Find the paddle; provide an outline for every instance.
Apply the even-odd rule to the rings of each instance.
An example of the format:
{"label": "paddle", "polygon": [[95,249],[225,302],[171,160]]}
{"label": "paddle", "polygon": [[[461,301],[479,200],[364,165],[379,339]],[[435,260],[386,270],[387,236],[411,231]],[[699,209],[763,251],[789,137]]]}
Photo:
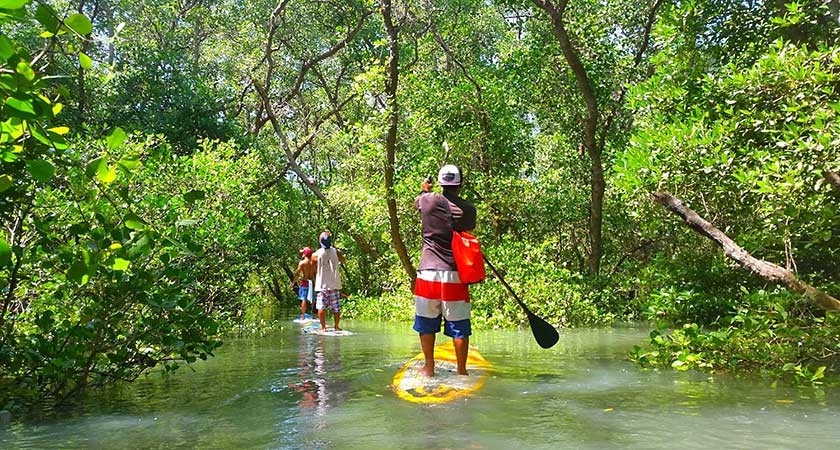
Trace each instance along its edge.
{"label": "paddle", "polygon": [[545,349],[552,347],[559,341],[559,333],[556,329],[543,319],[530,311],[513,290],[494,266],[490,262],[484,254],[483,259],[495,275],[522,308],[526,314],[533,334],[535,339],[540,346]]}

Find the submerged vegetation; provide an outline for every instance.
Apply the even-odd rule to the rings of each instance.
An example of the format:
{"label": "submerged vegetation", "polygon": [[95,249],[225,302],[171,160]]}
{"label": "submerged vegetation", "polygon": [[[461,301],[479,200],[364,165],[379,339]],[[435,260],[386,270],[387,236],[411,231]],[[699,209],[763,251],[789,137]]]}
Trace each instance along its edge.
{"label": "submerged vegetation", "polygon": [[[838,375],[840,266],[840,55],[837,1],[764,2],[631,0],[487,1],[458,0],[329,2],[209,0],[114,1],[0,0],[0,88],[4,104],[0,118],[0,213],[4,225],[0,243],[0,407],[42,400],[62,401],[89,387],[135,378],[147,370],[169,371],[212,355],[226,332],[273,323],[278,306],[294,308],[294,294],[288,287],[300,246],[314,246],[319,230],[330,229],[349,260],[344,275],[347,316],[378,320],[412,319],[410,284],[420,246],[419,219],[411,207],[421,181],[445,162],[461,165],[466,175],[465,196],[478,207],[478,235],[486,252],[532,310],[559,327],[600,325],[623,321],[649,321],[658,330],[629,356],[642,366],[759,373],[807,385]],[[492,278],[471,289],[475,326],[486,329],[528,326],[520,310]]]}

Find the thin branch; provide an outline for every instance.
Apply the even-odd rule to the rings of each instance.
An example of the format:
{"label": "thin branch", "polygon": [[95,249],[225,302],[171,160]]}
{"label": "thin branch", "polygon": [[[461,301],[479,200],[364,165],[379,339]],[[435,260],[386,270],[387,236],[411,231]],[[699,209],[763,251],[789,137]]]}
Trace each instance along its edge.
{"label": "thin branch", "polygon": [[[636,69],[641,65],[644,55],[649,45],[651,32],[659,10],[663,3],[663,0],[657,0],[648,13],[647,19],[643,31],[641,41],[634,57],[633,64],[631,68],[631,72]],[[620,110],[629,87],[629,80],[623,84],[618,97],[604,123],[600,138],[599,145],[602,149],[604,147],[607,135],[611,128],[614,120]]]}

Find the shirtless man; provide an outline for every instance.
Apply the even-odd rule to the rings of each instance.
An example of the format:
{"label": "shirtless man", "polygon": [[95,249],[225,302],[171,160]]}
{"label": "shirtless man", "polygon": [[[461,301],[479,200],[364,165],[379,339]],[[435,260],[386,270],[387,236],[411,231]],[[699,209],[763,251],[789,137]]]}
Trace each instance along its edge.
{"label": "shirtless man", "polygon": [[307,310],[307,303],[313,304],[314,292],[314,281],[316,276],[317,268],[316,262],[312,260],[312,250],[307,246],[300,250],[302,258],[298,265],[297,269],[292,278],[291,287],[293,288],[295,282],[300,275],[300,282],[299,286],[298,297],[301,301],[301,320],[305,319],[305,315]]}

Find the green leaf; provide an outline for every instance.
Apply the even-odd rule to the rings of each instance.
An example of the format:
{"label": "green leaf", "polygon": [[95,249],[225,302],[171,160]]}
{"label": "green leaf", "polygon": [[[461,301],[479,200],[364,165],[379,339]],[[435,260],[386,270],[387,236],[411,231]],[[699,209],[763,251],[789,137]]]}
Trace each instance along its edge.
{"label": "green leaf", "polygon": [[206,198],[206,193],[202,190],[191,190],[183,195],[184,199],[187,203],[192,204],[199,200],[202,200]]}
{"label": "green leaf", "polygon": [[32,0],[0,0],[0,9],[7,9],[12,10],[21,8],[30,2]]}
{"label": "green leaf", "polygon": [[189,226],[194,225],[198,223],[198,221],[191,219],[182,219],[184,220],[180,220],[175,223],[176,226]]}
{"label": "green leaf", "polygon": [[113,270],[119,271],[123,271],[127,270],[130,264],[130,262],[131,261],[120,258],[115,258],[112,267]]}
{"label": "green leaf", "polygon": [[10,74],[0,74],[0,87],[8,91],[16,91],[18,86],[17,80]]}
{"label": "green leaf", "polygon": [[28,118],[32,118],[36,117],[36,113],[35,113],[32,100],[28,97],[23,99],[14,97],[7,97],[5,104],[6,106],[5,111],[10,117]]}
{"label": "green leaf", "polygon": [[819,366],[821,367],[817,368],[813,375],[810,377],[810,381],[816,381],[821,379],[824,378],[824,373],[826,369],[826,366]]}
{"label": "green leaf", "polygon": [[39,4],[36,10],[35,15],[36,20],[43,25],[48,32],[55,34],[58,30],[60,26],[60,23],[54,10],[50,7],[44,4]]}
{"label": "green leaf", "polygon": [[89,19],[83,14],[78,13],[72,15],[68,17],[64,20],[64,25],[81,35],[86,35],[91,33],[93,29],[93,26]]}
{"label": "green leaf", "polygon": [[59,149],[59,150],[68,148],[69,146],[65,139],[59,135],[55,133],[48,131],[46,135],[42,133],[42,131],[38,125],[36,125],[29,128],[31,135],[45,145]]}
{"label": "green leaf", "polygon": [[79,56],[79,61],[81,68],[85,70],[89,70],[91,69],[93,65],[93,61],[92,60],[89,56],[82,52],[80,52],[78,56]]}
{"label": "green leaf", "polygon": [[11,265],[11,249],[9,245],[2,236],[0,239],[0,266],[6,266]]}
{"label": "green leaf", "polygon": [[108,135],[106,139],[107,145],[110,150],[114,150],[124,143],[128,136],[121,127],[117,127]]}
{"label": "green leaf", "polygon": [[143,235],[135,242],[131,246],[127,251],[127,255],[132,258],[148,255],[151,250],[153,242],[152,242],[147,235]]}
{"label": "green leaf", "polygon": [[89,162],[86,166],[85,173],[90,178],[98,177],[102,174],[107,173],[107,162],[104,156],[101,156]]}
{"label": "green leaf", "polygon": [[11,176],[6,174],[2,174],[4,175],[0,175],[0,192],[4,192],[10,188],[12,186],[13,180]]}
{"label": "green leaf", "polygon": [[84,260],[80,258],[75,261],[67,271],[65,275],[68,280],[74,281],[79,284],[83,286],[87,282],[89,277],[87,273],[88,268]]}
{"label": "green leaf", "polygon": [[130,214],[125,217],[124,222],[125,226],[130,229],[135,230],[144,230],[145,226],[142,220],[137,216],[133,214]]}
{"label": "green leaf", "polygon": [[8,60],[14,53],[14,46],[13,42],[4,35],[0,34],[0,57],[3,60]]}
{"label": "green leaf", "polygon": [[107,170],[97,173],[97,179],[105,183],[112,183],[116,178],[116,171],[114,166],[109,166],[105,165]]}
{"label": "green leaf", "polygon": [[135,156],[130,155],[126,155],[121,158],[117,163],[127,171],[131,171],[138,167],[140,163],[139,159]]}
{"label": "green leaf", "polygon": [[28,80],[31,81],[35,78],[36,74],[29,64],[25,61],[19,61],[15,68],[16,72],[23,76]]}
{"label": "green leaf", "polygon": [[26,160],[26,170],[37,180],[43,182],[49,181],[55,173],[55,169],[53,165],[47,161],[41,160]]}

